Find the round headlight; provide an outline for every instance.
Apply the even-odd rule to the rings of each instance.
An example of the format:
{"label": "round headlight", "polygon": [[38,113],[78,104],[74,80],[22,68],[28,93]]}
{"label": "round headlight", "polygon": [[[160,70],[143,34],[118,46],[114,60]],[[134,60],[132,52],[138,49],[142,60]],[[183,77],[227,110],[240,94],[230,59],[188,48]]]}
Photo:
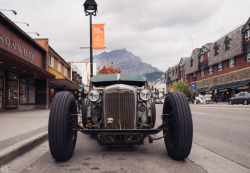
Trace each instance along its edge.
{"label": "round headlight", "polygon": [[99,99],[100,96],[98,91],[94,90],[91,90],[88,95],[88,99],[89,97],[90,101],[95,102]]}
{"label": "round headlight", "polygon": [[140,98],[145,101],[149,100],[151,98],[151,94],[149,90],[145,89],[143,89],[140,93]]}

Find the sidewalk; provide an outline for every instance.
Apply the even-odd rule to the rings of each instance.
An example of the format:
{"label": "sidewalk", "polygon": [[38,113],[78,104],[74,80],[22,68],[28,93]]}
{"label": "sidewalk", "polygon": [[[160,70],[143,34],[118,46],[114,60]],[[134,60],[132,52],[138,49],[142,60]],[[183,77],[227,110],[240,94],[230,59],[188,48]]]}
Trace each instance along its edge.
{"label": "sidewalk", "polygon": [[36,146],[47,139],[48,133],[48,124],[49,110],[37,109],[38,110],[26,111],[10,111],[0,112],[0,124],[1,122],[0,129],[0,165],[4,165],[19,155],[24,153]]}

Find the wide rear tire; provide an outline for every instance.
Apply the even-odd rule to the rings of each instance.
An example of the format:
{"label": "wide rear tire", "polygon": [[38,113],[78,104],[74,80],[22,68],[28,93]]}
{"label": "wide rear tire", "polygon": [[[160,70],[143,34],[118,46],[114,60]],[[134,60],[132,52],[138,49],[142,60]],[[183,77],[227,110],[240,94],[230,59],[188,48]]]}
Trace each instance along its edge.
{"label": "wide rear tire", "polygon": [[151,112],[152,120],[151,118],[152,124],[152,128],[154,128],[156,120],[156,108],[154,100],[151,105]]}
{"label": "wide rear tire", "polygon": [[[74,151],[77,138],[77,131],[73,131],[73,125],[74,123],[78,123],[77,118],[78,120],[77,113],[77,108],[75,100],[73,94],[69,92],[63,91],[65,92],[59,92],[54,98],[50,112],[48,129],[48,133],[49,145],[51,154],[55,160],[60,161],[65,161],[69,159],[70,159],[73,154]],[[74,114],[76,115],[71,115]]]}
{"label": "wide rear tire", "polygon": [[83,99],[82,108],[82,121],[83,127],[85,127],[86,129],[87,119],[87,109],[86,102],[86,98]]}
{"label": "wide rear tire", "polygon": [[185,96],[182,92],[175,91],[173,92],[169,92],[166,97],[163,109],[164,118],[163,119],[163,123],[167,123],[168,127],[168,130],[164,131],[164,135],[167,132],[167,136],[164,139],[165,145],[167,150],[170,157],[176,160],[182,160],[188,157],[190,153],[192,145],[193,131],[192,117],[189,104]]}

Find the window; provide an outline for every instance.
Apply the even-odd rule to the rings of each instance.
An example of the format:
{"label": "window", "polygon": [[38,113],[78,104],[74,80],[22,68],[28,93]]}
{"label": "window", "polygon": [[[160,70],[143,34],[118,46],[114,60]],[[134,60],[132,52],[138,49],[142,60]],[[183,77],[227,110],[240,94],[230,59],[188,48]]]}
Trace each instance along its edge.
{"label": "window", "polygon": [[53,55],[50,55],[50,66],[53,67],[54,67],[54,59]]}
{"label": "window", "polygon": [[200,58],[200,62],[201,64],[204,60],[203,55],[201,55]]}
{"label": "window", "polygon": [[35,80],[20,79],[20,104],[35,104]]}
{"label": "window", "polygon": [[218,65],[218,71],[224,70],[223,69],[223,65],[224,64],[220,63]]}
{"label": "window", "polygon": [[250,53],[248,53],[247,56],[247,62],[250,62]]}
{"label": "window", "polygon": [[180,72],[182,72],[182,67],[180,67]]}
{"label": "window", "polygon": [[208,58],[210,56],[210,52],[207,52]]}
{"label": "window", "polygon": [[231,59],[229,59],[229,67],[234,67],[235,65],[235,59],[233,58]]}
{"label": "window", "polygon": [[230,42],[231,40],[227,35],[224,41],[225,45],[225,51],[229,50],[230,48]]}
{"label": "window", "polygon": [[190,67],[194,66],[193,65],[193,59],[191,59],[190,62]]}
{"label": "window", "polygon": [[248,40],[250,39],[250,30],[247,30],[245,33],[245,39]]}
{"label": "window", "polygon": [[193,78],[197,77],[196,76],[196,73],[193,73]]}
{"label": "window", "polygon": [[209,67],[209,69],[208,73],[211,74],[213,73],[213,67],[211,67],[213,66]]}
{"label": "window", "polygon": [[61,63],[58,59],[58,71],[61,72]]}
{"label": "window", "polygon": [[201,76],[204,76],[205,74],[205,70],[203,70],[205,69],[201,70]]}
{"label": "window", "polygon": [[229,40],[225,42],[225,50],[229,50],[230,48],[230,40]]}
{"label": "window", "polygon": [[64,75],[67,76],[67,69],[65,65],[64,68]]}
{"label": "window", "polygon": [[214,46],[214,52],[215,50],[214,55],[214,56],[219,55],[219,50],[220,44],[219,46],[216,42]]}

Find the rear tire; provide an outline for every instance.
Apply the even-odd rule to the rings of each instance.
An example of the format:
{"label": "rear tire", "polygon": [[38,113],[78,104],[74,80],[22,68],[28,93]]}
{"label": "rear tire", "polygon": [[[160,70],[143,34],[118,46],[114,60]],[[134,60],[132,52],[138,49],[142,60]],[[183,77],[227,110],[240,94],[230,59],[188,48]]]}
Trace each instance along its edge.
{"label": "rear tire", "polygon": [[[167,123],[168,127],[168,131],[167,135],[164,139],[165,145],[167,150],[170,157],[176,160],[182,160],[188,157],[190,153],[192,145],[193,131],[192,117],[189,105],[187,100],[185,96],[182,92],[175,91],[173,92],[169,92],[166,97],[163,109],[163,114],[170,114],[164,116],[163,123]],[[165,135],[166,131],[164,131]]]}
{"label": "rear tire", "polygon": [[232,101],[230,99],[229,104],[230,105],[232,105]]}
{"label": "rear tire", "polygon": [[85,127],[86,129],[87,119],[87,109],[86,102],[86,98],[83,99],[82,108],[82,121],[83,127]]}
{"label": "rear tire", "polygon": [[151,110],[152,122],[152,128],[154,128],[156,120],[156,111],[155,102],[152,102],[151,106]]}
{"label": "rear tire", "polygon": [[73,131],[73,124],[78,122],[77,118],[78,119],[77,115],[70,115],[73,114],[77,114],[77,108],[75,100],[73,94],[69,92],[63,91],[65,92],[59,92],[54,98],[50,112],[48,130],[48,135],[50,151],[53,158],[58,161],[65,161],[69,159],[70,159],[73,154],[74,151],[77,138],[77,131]]}

